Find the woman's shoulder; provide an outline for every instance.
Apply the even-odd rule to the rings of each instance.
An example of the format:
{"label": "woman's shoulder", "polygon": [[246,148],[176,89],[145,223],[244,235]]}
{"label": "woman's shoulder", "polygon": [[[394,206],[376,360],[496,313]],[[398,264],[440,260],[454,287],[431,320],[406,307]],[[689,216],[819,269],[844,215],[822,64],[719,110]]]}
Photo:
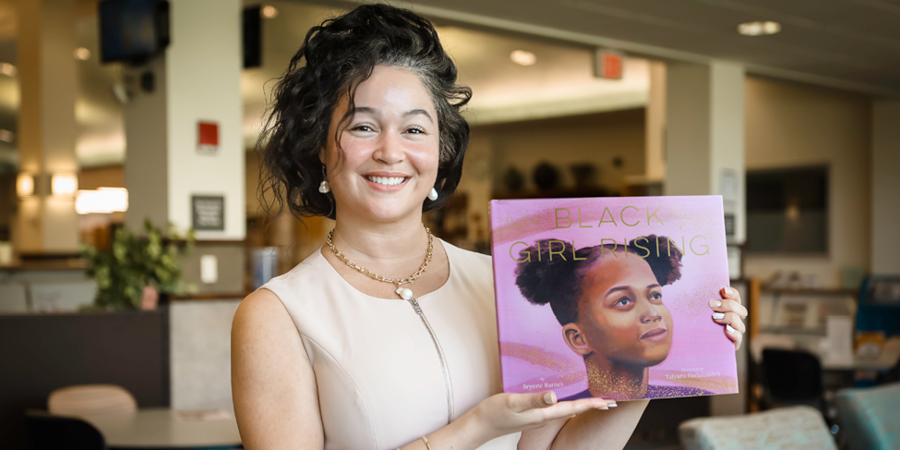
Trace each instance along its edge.
{"label": "woman's shoulder", "polygon": [[320,263],[325,262],[320,249],[316,249],[314,252],[290,270],[285,273],[272,278],[258,289],[272,291],[276,296],[280,297],[289,292],[295,292],[298,285],[307,285],[306,283],[310,281],[317,281],[321,280],[323,267]]}
{"label": "woman's shoulder", "polygon": [[474,271],[482,271],[486,269],[492,270],[492,259],[490,255],[464,249],[456,246],[443,240],[441,240],[448,254],[448,257],[456,262],[458,267],[463,270]]}
{"label": "woman's shoulder", "polygon": [[493,269],[491,256],[461,248],[442,240],[444,246],[451,261],[451,277],[457,280],[464,280],[476,284],[488,284],[493,285]]}

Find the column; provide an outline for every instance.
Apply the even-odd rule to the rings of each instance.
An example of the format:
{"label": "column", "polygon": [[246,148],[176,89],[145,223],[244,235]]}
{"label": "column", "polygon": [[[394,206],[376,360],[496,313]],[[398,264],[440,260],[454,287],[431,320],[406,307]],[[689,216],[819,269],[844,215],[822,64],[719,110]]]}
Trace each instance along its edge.
{"label": "column", "polygon": [[[739,65],[719,62],[705,65],[675,63],[668,65],[666,71],[666,161],[664,191],[666,195],[722,195],[726,222],[726,231],[729,244],[739,244],[745,241],[745,232],[744,105],[744,69]],[[710,411],[713,416],[740,414],[745,410],[744,396],[715,396],[710,398]],[[748,356],[746,343],[736,355],[741,391],[747,389],[746,369]]]}
{"label": "column", "polygon": [[895,174],[900,165],[900,101],[876,100],[873,105],[872,154],[872,239],[871,243],[872,253],[871,271],[875,274],[900,274],[900,242],[897,238],[897,225],[900,221],[900,202],[897,197],[900,192],[900,178]]}
{"label": "column", "polygon": [[645,157],[645,175],[648,182],[662,182],[665,178],[666,171],[665,160],[666,96],[666,64],[659,61],[650,61],[650,86],[646,110],[645,131],[646,140]]}
{"label": "column", "polygon": [[726,222],[732,221],[732,229],[728,239],[729,243],[739,244],[744,242],[746,236],[744,162],[744,90],[745,74],[742,65],[722,62],[714,62],[708,65],[680,63],[669,64],[666,71],[666,162],[664,191],[666,195],[723,195]]}
{"label": "column", "polygon": [[75,150],[76,139],[75,100],[78,87],[76,61],[73,53],[76,47],[76,0],[21,0],[17,3],[18,17],[17,64],[20,89],[20,107],[18,119],[18,146],[20,158],[20,173],[34,177],[34,194],[19,198],[18,215],[14,230],[15,249],[24,253],[46,252],[69,253],[78,250],[77,216],[74,207],[74,191],[64,195],[53,195],[51,188],[51,177],[63,175],[69,180],[75,180],[78,167]]}
{"label": "column", "polygon": [[[197,228],[197,238],[201,240],[243,240],[245,235],[244,152],[241,128],[242,108],[240,81],[242,66],[241,43],[241,0],[170,0],[170,44],[166,51],[143,66],[124,69],[136,77],[147,71],[153,72],[155,82],[153,92],[139,91],[125,109],[127,151],[125,167],[125,183],[130,199],[125,223],[131,227],[140,227],[146,217],[158,225],[172,223],[181,231],[195,227],[193,197],[222,198],[223,218],[221,229],[209,229],[209,223]],[[216,125],[218,145],[214,148],[199,145],[200,123]]]}

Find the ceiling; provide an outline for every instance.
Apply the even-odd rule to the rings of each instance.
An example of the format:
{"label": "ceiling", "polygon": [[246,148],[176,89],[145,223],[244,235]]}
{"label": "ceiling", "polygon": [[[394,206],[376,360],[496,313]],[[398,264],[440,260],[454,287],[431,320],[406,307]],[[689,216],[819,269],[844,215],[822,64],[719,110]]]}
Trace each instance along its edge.
{"label": "ceiling", "polygon": [[[416,0],[412,8],[426,15],[584,43],[602,43],[649,56],[701,62],[712,58],[743,62],[750,71],[849,89],[894,96],[900,95],[900,0],[490,0]],[[782,24],[782,32],[770,36],[750,37],[736,33],[738,23],[771,19]]]}

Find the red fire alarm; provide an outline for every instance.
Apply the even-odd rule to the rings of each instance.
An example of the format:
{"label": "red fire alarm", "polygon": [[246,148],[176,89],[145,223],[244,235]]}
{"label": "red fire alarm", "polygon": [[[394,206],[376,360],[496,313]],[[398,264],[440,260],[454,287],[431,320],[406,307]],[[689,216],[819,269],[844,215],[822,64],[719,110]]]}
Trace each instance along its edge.
{"label": "red fire alarm", "polygon": [[594,52],[594,75],[599,78],[610,79],[621,79],[623,75],[624,57],[620,53],[608,50],[599,49]]}
{"label": "red fire alarm", "polygon": [[218,135],[218,124],[214,122],[206,122],[200,121],[198,124],[198,141],[197,152],[203,154],[217,154],[219,140]]}

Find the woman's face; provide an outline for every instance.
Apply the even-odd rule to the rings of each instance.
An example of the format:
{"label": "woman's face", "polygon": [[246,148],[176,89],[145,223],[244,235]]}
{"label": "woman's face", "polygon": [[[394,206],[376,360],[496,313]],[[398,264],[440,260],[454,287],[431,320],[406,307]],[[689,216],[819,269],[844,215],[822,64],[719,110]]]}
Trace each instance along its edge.
{"label": "woman's face", "polygon": [[579,306],[579,320],[577,324],[583,333],[588,347],[612,362],[646,367],[658,364],[665,360],[671,347],[673,326],[672,317],[662,301],[662,290],[648,263],[637,255],[617,252],[613,254],[608,253],[589,268],[584,274],[581,300]]}
{"label": "woman's face", "polygon": [[342,217],[354,216],[364,221],[389,222],[412,216],[420,220],[423,202],[436,180],[439,161],[439,132],[437,115],[431,96],[414,73],[406,69],[379,65],[374,68],[372,75],[358,86],[354,96],[355,113],[344,125],[343,131],[340,135],[343,158],[338,157],[339,150],[334,140],[337,125],[348,109],[348,98],[343,97],[332,114],[327,147],[320,157],[326,165],[329,183],[336,202],[336,213]]}

